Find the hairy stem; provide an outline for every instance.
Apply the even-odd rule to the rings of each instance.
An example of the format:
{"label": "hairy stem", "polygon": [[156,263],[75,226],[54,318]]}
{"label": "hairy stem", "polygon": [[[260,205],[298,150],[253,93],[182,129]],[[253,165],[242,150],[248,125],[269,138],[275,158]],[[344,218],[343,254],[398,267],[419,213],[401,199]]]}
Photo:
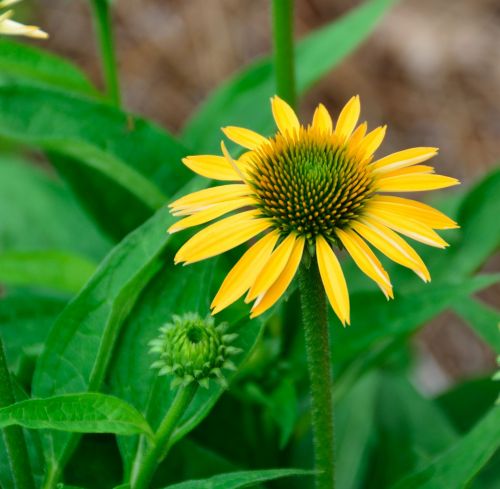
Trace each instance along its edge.
{"label": "hairy stem", "polygon": [[[29,459],[26,443],[21,426],[10,426],[2,430],[12,477],[15,489],[34,489],[35,486]],[[0,336],[0,408],[8,406],[15,403],[15,398],[12,383],[8,369],[3,342]]]}
{"label": "hairy stem", "polygon": [[316,262],[313,259],[308,268],[303,263],[299,275],[304,332],[310,382],[311,404],[311,411],[314,447],[315,469],[318,473],[316,477],[316,489],[333,489],[335,484],[334,475],[334,428],[333,405],[333,380],[327,314],[326,298]]}
{"label": "hairy stem", "polygon": [[149,486],[157,468],[160,463],[166,456],[171,438],[182,417],[192,400],[198,388],[198,384],[193,382],[184,387],[180,387],[175,397],[173,402],[155,434],[153,443],[151,447],[146,453],[135,469],[135,473],[131,477],[132,482],[131,485],[132,489],[147,489]]}

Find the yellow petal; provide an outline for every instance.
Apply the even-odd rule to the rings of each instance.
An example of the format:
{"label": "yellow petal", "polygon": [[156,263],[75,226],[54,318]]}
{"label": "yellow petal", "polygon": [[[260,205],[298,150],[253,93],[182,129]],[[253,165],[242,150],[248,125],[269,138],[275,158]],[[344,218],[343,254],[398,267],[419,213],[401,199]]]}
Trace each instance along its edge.
{"label": "yellow petal", "polygon": [[253,306],[250,317],[255,318],[267,310],[275,304],[277,300],[281,297],[288,287],[293,279],[300,264],[303,252],[305,241],[304,237],[298,237],[295,242],[291,255],[285,267],[277,279],[269,289],[265,293],[258,297]]}
{"label": "yellow petal", "polygon": [[227,160],[227,159],[221,156],[211,155],[198,155],[194,156],[188,156],[182,160],[184,164],[194,172],[205,177],[212,179],[234,181],[241,180],[241,178]]}
{"label": "yellow petal", "polygon": [[333,124],[330,115],[327,110],[323,104],[319,104],[314,113],[312,125],[314,129],[330,134],[333,130]]}
{"label": "yellow petal", "polygon": [[249,129],[233,126],[227,126],[222,129],[225,135],[234,142],[245,148],[252,150],[257,149],[261,144],[267,143],[267,139],[263,136]]}
{"label": "yellow petal", "polygon": [[460,183],[457,179],[451,177],[434,174],[422,171],[418,172],[403,174],[404,175],[389,176],[378,179],[376,183],[378,190],[384,192],[402,192],[425,191],[439,189],[457,185]]}
{"label": "yellow petal", "polygon": [[363,220],[352,224],[352,228],[366,240],[392,260],[412,270],[425,281],[430,281],[430,275],[425,265],[422,260],[412,247],[398,235],[385,226],[382,225],[372,219],[364,218]]}
{"label": "yellow petal", "polygon": [[247,196],[253,193],[251,189],[245,184],[228,184],[201,190],[182,197],[169,205],[174,214],[187,213],[194,213],[206,209],[212,205],[241,197]]}
{"label": "yellow petal", "polygon": [[370,208],[385,210],[404,218],[406,216],[419,221],[435,229],[453,229],[459,227],[457,223],[441,212],[426,204],[413,200],[395,196],[375,195],[370,201]]}
{"label": "yellow petal", "polygon": [[292,135],[300,129],[300,124],[298,119],[293,109],[283,100],[280,97],[276,96],[271,99],[272,110],[273,116],[280,132],[285,136],[288,134]]}
{"label": "yellow petal", "polygon": [[425,161],[435,156],[438,152],[438,148],[430,147],[418,147],[396,152],[374,162],[370,167],[374,173],[385,173],[402,168],[417,164]]}
{"label": "yellow petal", "polygon": [[0,9],[2,9],[20,2],[22,0],[4,0],[0,1]]}
{"label": "yellow petal", "polygon": [[345,141],[352,133],[356,125],[359,118],[360,112],[360,101],[359,96],[353,96],[348,102],[342,110],[337,121],[335,129],[335,134],[339,137],[341,141]]}
{"label": "yellow petal", "polygon": [[26,25],[20,23],[9,19],[10,18],[3,18],[0,24],[0,34],[11,35],[19,35],[33,38],[42,39],[46,39],[49,37],[47,33],[43,31],[36,26]]}
{"label": "yellow petal", "polygon": [[368,123],[364,122],[358,126],[354,131],[351,136],[349,140],[349,146],[350,150],[353,154],[356,153],[357,149],[359,149],[359,145],[362,141],[365,136],[367,129],[367,124]]}
{"label": "yellow petal", "polygon": [[321,235],[316,238],[316,250],[318,266],[324,287],[331,305],[333,309],[345,327],[350,321],[350,314],[349,297],[345,278],[338,260],[332,249],[326,240]]}
{"label": "yellow petal", "polygon": [[245,252],[226,277],[211,304],[212,314],[217,313],[237,300],[249,289],[262,269],[266,264],[279,237],[279,233],[273,230],[262,238],[255,244]]}
{"label": "yellow petal", "polygon": [[295,234],[289,234],[273,252],[271,256],[252,286],[244,302],[249,302],[253,300],[270,288],[277,279],[285,267],[289,259],[293,249],[296,238]]}
{"label": "yellow petal", "polygon": [[387,298],[393,298],[392,287],[389,277],[379,260],[365,242],[352,230],[342,230],[338,229],[336,233],[347,251],[361,270],[364,273],[370,278],[377,283]]}
{"label": "yellow petal", "polygon": [[405,217],[378,209],[374,209],[370,208],[365,210],[365,215],[378,221],[382,224],[398,232],[415,240],[433,247],[444,248],[449,245],[434,231],[428,226],[406,216]]}
{"label": "yellow petal", "polygon": [[215,256],[235,247],[252,238],[270,227],[271,223],[265,219],[258,219],[259,211],[254,210],[239,213],[235,215],[228,217],[208,226],[196,234],[191,238],[180,248],[175,257],[175,263],[183,262],[192,263]]}
{"label": "yellow petal", "polygon": [[167,231],[171,234],[187,228],[205,223],[217,218],[227,213],[246,206],[250,206],[255,204],[255,200],[251,197],[244,197],[212,205],[206,209],[185,218],[173,224]]}
{"label": "yellow petal", "polygon": [[385,136],[387,126],[382,126],[376,128],[365,136],[362,141],[358,145],[356,152],[356,157],[361,161],[371,157],[381,144]]}

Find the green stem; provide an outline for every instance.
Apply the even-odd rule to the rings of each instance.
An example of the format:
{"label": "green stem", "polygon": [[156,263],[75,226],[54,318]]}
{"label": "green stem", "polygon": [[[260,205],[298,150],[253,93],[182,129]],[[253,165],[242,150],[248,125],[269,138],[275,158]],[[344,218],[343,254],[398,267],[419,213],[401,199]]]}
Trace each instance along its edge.
{"label": "green stem", "polygon": [[294,62],[294,43],[293,34],[294,4],[294,0],[272,0],[272,7],[273,28],[274,48],[274,58],[277,94],[295,109],[296,103],[295,71]]}
{"label": "green stem", "polygon": [[150,484],[156,470],[158,466],[165,457],[168,451],[170,439],[183,415],[188,407],[196,392],[198,387],[197,383],[193,382],[184,387],[180,387],[169,409],[155,434],[154,440],[152,445],[136,468],[136,473],[131,476],[132,481],[131,485],[132,489],[147,489]]}
{"label": "green stem", "polygon": [[[3,436],[15,489],[34,489],[35,487],[26,444],[22,428],[18,426],[11,426],[3,429]],[[14,404],[15,400],[12,383],[8,369],[3,342],[0,337],[0,408]]]}
{"label": "green stem", "polygon": [[110,2],[107,0],[90,0],[93,8],[95,28],[98,34],[102,65],[106,84],[106,91],[110,101],[119,108],[121,99],[115,51],[110,12]]}
{"label": "green stem", "polygon": [[313,260],[308,267],[303,263],[300,270],[299,279],[306,349],[310,381],[311,401],[311,411],[314,447],[315,469],[318,473],[316,477],[316,489],[333,489],[335,484],[334,477],[334,429],[333,406],[333,383],[326,298],[316,262]]}

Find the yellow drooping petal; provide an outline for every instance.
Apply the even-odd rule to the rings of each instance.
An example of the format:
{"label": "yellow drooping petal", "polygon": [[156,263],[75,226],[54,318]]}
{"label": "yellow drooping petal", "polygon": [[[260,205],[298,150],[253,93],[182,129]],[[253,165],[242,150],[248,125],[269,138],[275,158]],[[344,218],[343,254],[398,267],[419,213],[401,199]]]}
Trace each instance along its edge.
{"label": "yellow drooping petal", "polygon": [[335,129],[335,133],[339,138],[342,142],[350,137],[356,125],[359,118],[361,108],[360,107],[360,101],[359,96],[353,96],[348,102],[342,110],[337,121]]}
{"label": "yellow drooping petal", "polygon": [[13,5],[20,2],[22,0],[3,0],[1,1],[0,2],[0,9],[2,9]]}
{"label": "yellow drooping petal", "polygon": [[453,229],[459,227],[457,223],[441,212],[434,208],[421,202],[396,196],[382,195],[374,195],[370,202],[370,207],[374,209],[380,209],[397,215],[402,218],[407,217],[417,220],[435,229]]}
{"label": "yellow drooping petal", "polygon": [[385,136],[387,126],[381,126],[376,128],[365,136],[357,146],[355,150],[355,156],[359,161],[363,161],[371,157],[381,144]]}
{"label": "yellow drooping petal", "polygon": [[[384,192],[404,192],[425,191],[439,189],[457,185],[460,183],[457,179],[451,177],[430,173],[425,169],[432,168],[421,165],[409,168],[416,170],[412,173],[408,172],[407,173],[394,175],[390,174],[381,178],[376,181],[377,190]],[[397,171],[401,172],[406,169]]]}
{"label": "yellow drooping petal", "polygon": [[350,322],[350,310],[348,290],[344,275],[337,257],[328,243],[320,234],[316,239],[316,252],[318,265],[322,281],[329,300],[332,307],[344,326]]}
{"label": "yellow drooping petal", "polygon": [[252,210],[239,213],[235,215],[228,217],[208,226],[196,234],[191,238],[180,248],[175,257],[175,263],[183,262],[192,263],[217,255],[235,247],[250,239],[272,226],[271,222],[265,219],[258,218],[259,210]]}
{"label": "yellow drooping petal", "polygon": [[293,135],[300,129],[300,123],[293,109],[283,100],[280,97],[276,96],[271,99],[272,111],[274,119],[278,128],[282,135]]}
{"label": "yellow drooping petal", "polygon": [[255,198],[248,196],[250,197],[244,197],[212,205],[206,209],[189,216],[173,224],[168,230],[170,234],[198,225],[211,221],[227,213],[243,207],[255,205]]}
{"label": "yellow drooping petal", "polygon": [[430,275],[425,265],[422,260],[412,247],[403,239],[390,229],[369,218],[364,218],[363,220],[353,223],[352,228],[363,238],[393,261],[402,265],[412,270],[425,281],[430,281]]}
{"label": "yellow drooping petal", "polygon": [[382,174],[417,164],[425,161],[435,156],[438,152],[438,148],[430,147],[417,147],[393,153],[372,163],[370,167],[373,172]]}
{"label": "yellow drooping petal", "polygon": [[296,234],[289,234],[273,252],[265,266],[260,273],[251,288],[244,302],[249,302],[255,299],[260,295],[267,291],[277,279],[285,267],[293,250],[296,239]]}
{"label": "yellow drooping petal", "polygon": [[245,252],[226,277],[211,304],[212,314],[215,314],[239,299],[251,286],[260,272],[266,264],[279,237],[279,233],[273,230],[262,238]]}
{"label": "yellow drooping petal", "polygon": [[315,129],[319,131],[324,132],[328,134],[332,133],[333,129],[333,124],[330,115],[324,105],[320,103],[315,110],[313,117],[312,126]]}
{"label": "yellow drooping petal", "polygon": [[375,281],[387,298],[393,298],[392,285],[387,273],[378,259],[365,242],[352,230],[343,230],[337,229],[337,235],[345,248],[359,268],[370,278]]}
{"label": "yellow drooping petal", "polygon": [[169,205],[174,215],[189,214],[197,212],[206,209],[212,205],[250,195],[254,192],[245,184],[228,184],[197,191],[180,198]]}
{"label": "yellow drooping petal", "polygon": [[447,247],[448,245],[432,228],[418,221],[405,216],[405,217],[378,209],[372,209],[371,207],[365,210],[365,215],[378,221],[382,224],[398,232],[415,240],[434,247],[443,248]]}
{"label": "yellow drooping petal", "polygon": [[[195,156],[188,156],[182,160],[184,164],[194,172],[207,178],[226,181],[237,181],[242,180],[240,176],[230,164],[225,157],[213,155],[197,155]],[[247,170],[247,164],[239,161],[238,166],[243,173]]]}
{"label": "yellow drooping petal", "polygon": [[263,144],[267,143],[267,139],[263,136],[249,129],[233,126],[229,126],[222,128],[222,130],[226,136],[234,142],[245,148],[252,150],[256,149]]}
{"label": "yellow drooping petal", "polygon": [[285,267],[277,279],[267,291],[258,297],[253,306],[250,317],[255,318],[273,306],[286,290],[292,281],[301,262],[305,241],[304,237],[298,237],[295,241],[293,250]]}

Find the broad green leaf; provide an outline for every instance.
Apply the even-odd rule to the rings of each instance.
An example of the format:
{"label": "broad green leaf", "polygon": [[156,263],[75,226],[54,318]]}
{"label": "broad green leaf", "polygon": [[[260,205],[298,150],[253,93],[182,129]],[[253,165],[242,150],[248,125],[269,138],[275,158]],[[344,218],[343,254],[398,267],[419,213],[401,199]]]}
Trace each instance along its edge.
{"label": "broad green leaf", "polygon": [[[165,230],[173,220],[167,209],[163,208],[143,225],[124,239],[103,261],[94,275],[80,293],[67,307],[58,318],[47,340],[45,349],[37,365],[33,387],[34,396],[45,398],[61,394],[100,390],[117,339],[122,325],[142,290],[151,278],[163,265],[160,255],[168,240]],[[50,473],[57,473],[61,471],[67,458],[77,441],[74,435],[63,433],[46,432],[44,438],[44,445]]]}
{"label": "broad green leaf", "polygon": [[0,409],[0,428],[17,425],[32,429],[49,429],[85,433],[112,433],[126,435],[145,433],[153,437],[152,431],[142,415],[134,408],[123,400],[115,397],[97,393],[84,393],[58,396],[45,399],[33,399],[22,401]]}
{"label": "broad green leaf", "polygon": [[394,485],[392,489],[431,489],[454,488],[459,489],[466,488],[468,484],[493,455],[500,445],[500,409],[494,407],[471,431],[448,450],[436,457],[433,461],[414,473],[406,477]]}
{"label": "broad green leaf", "polygon": [[500,203],[498,197],[500,193],[500,170],[494,170],[471,189],[462,203],[457,220],[461,228],[461,240],[459,245],[451,248],[448,259],[442,262],[442,271],[452,277],[471,273],[479,268],[500,246],[500,226],[492,224],[497,221],[500,210]]}
{"label": "broad green leaf", "polygon": [[10,293],[5,297],[0,298],[0,334],[4,341],[10,368],[19,370],[26,361],[26,357],[33,357],[40,352],[50,329],[56,318],[68,302],[66,298],[46,294],[23,291],[17,291],[14,293]]}
{"label": "broad green leaf", "polygon": [[414,470],[423,463],[427,463],[458,440],[458,436],[455,430],[441,410],[432,400],[424,398],[410,383],[401,371],[395,371],[390,365],[387,372],[383,372],[379,377],[379,386],[373,422],[377,434],[376,443],[372,451],[371,471],[366,475],[366,480],[375,487],[389,487],[407,473]]}
{"label": "broad green leaf", "polygon": [[[220,127],[232,124],[251,128],[267,134],[273,127],[269,99],[275,92],[274,70],[270,59],[266,58],[256,62],[217,89],[190,121],[184,131],[184,139],[188,145],[199,152],[218,151],[221,137]],[[394,4],[396,0],[369,0],[352,11],[297,43],[296,59],[297,89],[301,94],[333,68],[362,42],[372,31],[384,12]]]}
{"label": "broad green leaf", "polygon": [[71,251],[95,260],[100,260],[109,249],[110,243],[100,235],[95,226],[81,209],[70,191],[60,181],[19,159],[2,156],[0,160],[0,250],[23,250],[28,251],[44,249],[58,249]]}
{"label": "broad green leaf", "polygon": [[[445,392],[434,400],[443,411],[459,432],[464,433],[470,430],[488,411],[495,402],[499,392],[499,385],[488,375],[486,377],[468,380],[457,385]],[[470,402],[472,398],[475,402]]]}
{"label": "broad green leaf", "polygon": [[393,301],[388,301],[378,292],[361,292],[352,294],[351,299],[352,318],[351,323],[353,327],[341,329],[334,318],[335,340],[333,344],[333,357],[338,363],[350,360],[374,347],[383,347],[396,339],[404,338],[413,333],[421,326],[438,314],[442,312],[460,299],[500,281],[500,275],[481,275],[471,278],[457,279],[452,282],[440,281],[427,284],[421,284],[418,289],[401,291]]}
{"label": "broad green leaf", "polygon": [[75,293],[85,284],[95,270],[96,264],[84,257],[68,252],[53,250],[44,251],[10,251],[0,252],[0,283],[13,286],[37,286],[64,292]]}
{"label": "broad green leaf", "polygon": [[[165,268],[156,276],[145,290],[128,319],[123,332],[119,349],[111,370],[111,393],[127,400],[139,409],[153,427],[158,426],[173,399],[175,392],[170,387],[171,378],[158,376],[156,371],[150,368],[155,359],[149,352],[148,343],[157,336],[160,326],[169,321],[174,314],[180,315],[187,312],[196,312],[203,316],[209,314],[209,303],[214,293],[214,289],[220,282],[220,278],[213,279],[215,260],[210,260],[186,267],[173,266],[171,258],[167,258]],[[174,435],[172,444],[176,442],[195,427],[209,412],[224,390],[214,381],[208,389],[200,389],[191,403]],[[230,320],[231,332],[237,333],[238,337],[234,342],[235,346],[241,348],[244,352],[233,359],[237,366],[244,361],[251,351],[262,328],[262,322],[243,320],[233,313]],[[139,445],[139,440],[135,438],[119,439],[120,449],[124,458],[125,472],[128,472]],[[232,377],[231,372],[224,372],[228,381]]]}
{"label": "broad green leaf", "polygon": [[255,484],[288,477],[307,476],[314,474],[310,471],[295,469],[271,469],[265,470],[243,471],[224,474],[214,476],[208,479],[188,481],[168,486],[166,489],[237,489],[254,486]]}
{"label": "broad green leaf", "polygon": [[188,151],[170,135],[151,123],[99,102],[39,87],[0,83],[0,136],[21,143],[40,147],[48,151],[54,164],[101,226],[114,237],[120,238],[149,218],[157,207],[166,203],[167,197],[177,192],[192,175],[179,161]]}
{"label": "broad green leaf", "polygon": [[22,80],[64,90],[92,96],[98,96],[98,92],[85,75],[77,68],[67,61],[41,49],[2,38],[0,42],[0,77]]}
{"label": "broad green leaf", "polygon": [[500,312],[474,298],[466,298],[456,302],[453,306],[453,311],[466,321],[481,338],[498,354],[500,354]]}

